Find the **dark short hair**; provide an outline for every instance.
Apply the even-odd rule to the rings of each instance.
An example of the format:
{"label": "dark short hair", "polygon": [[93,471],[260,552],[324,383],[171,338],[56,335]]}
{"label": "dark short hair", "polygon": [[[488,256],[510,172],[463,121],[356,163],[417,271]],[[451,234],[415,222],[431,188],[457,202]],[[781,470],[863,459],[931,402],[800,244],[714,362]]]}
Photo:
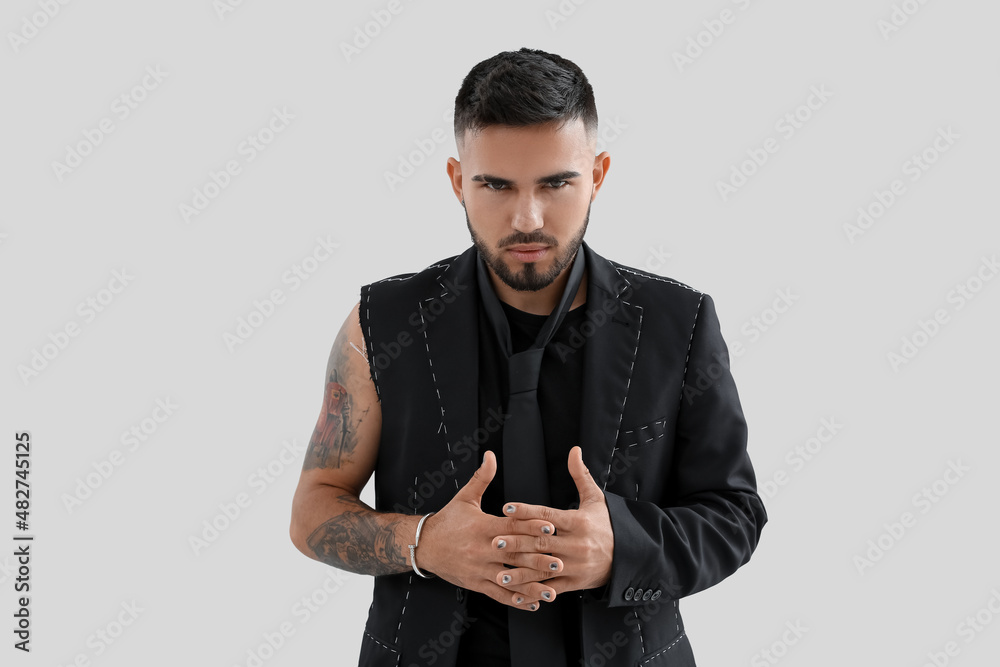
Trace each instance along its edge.
{"label": "dark short hair", "polygon": [[588,136],[597,136],[598,116],[592,88],[582,70],[574,63],[557,55],[534,49],[522,48],[518,51],[505,51],[475,65],[464,79],[455,100],[454,127],[456,142],[461,146],[466,129],[476,132],[493,125],[521,127],[559,121],[561,125],[582,117]]}

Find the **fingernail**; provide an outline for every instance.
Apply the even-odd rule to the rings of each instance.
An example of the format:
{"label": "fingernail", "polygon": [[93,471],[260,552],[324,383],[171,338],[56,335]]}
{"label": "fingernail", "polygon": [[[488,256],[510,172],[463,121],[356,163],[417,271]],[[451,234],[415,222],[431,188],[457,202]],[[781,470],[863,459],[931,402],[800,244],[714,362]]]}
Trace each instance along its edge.
{"label": "fingernail", "polygon": [[516,600],[516,604],[520,604],[523,603],[523,597],[518,597]]}
{"label": "fingernail", "polygon": [[547,600],[551,600],[551,592],[547,591],[543,591],[542,593],[542,597]]}
{"label": "fingernail", "polygon": [[509,514],[513,514],[515,511],[515,506],[511,505],[507,505],[505,508],[505,512]]}
{"label": "fingernail", "polygon": [[504,549],[506,546],[506,542],[502,539],[498,541],[497,548],[500,549]]}
{"label": "fingernail", "polygon": [[533,603],[529,605],[529,609],[533,611],[537,609],[537,604],[535,603]]}
{"label": "fingernail", "polygon": [[502,579],[502,583],[507,584],[511,582],[511,578],[510,575],[503,575]]}
{"label": "fingernail", "polygon": [[551,564],[550,562],[549,569],[553,571],[554,571],[558,569],[558,563],[554,562],[552,562]]}
{"label": "fingernail", "polygon": [[546,525],[547,526],[543,526],[541,530],[545,534],[549,534],[553,531],[551,527]]}

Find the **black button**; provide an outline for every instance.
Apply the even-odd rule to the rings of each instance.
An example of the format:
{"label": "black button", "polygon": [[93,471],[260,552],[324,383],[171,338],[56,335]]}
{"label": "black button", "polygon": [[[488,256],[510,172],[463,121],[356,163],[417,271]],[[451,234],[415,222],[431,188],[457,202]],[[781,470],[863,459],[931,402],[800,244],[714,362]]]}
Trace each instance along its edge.
{"label": "black button", "polygon": [[644,593],[642,599],[645,601],[651,600],[650,599],[652,595],[652,591],[651,589],[647,589]]}
{"label": "black button", "polygon": [[634,588],[630,587],[626,590],[624,596],[626,600],[632,600],[633,598],[634,592],[635,594]]}
{"label": "black button", "polygon": [[650,599],[654,601],[657,600],[661,595],[661,590],[657,589],[653,594]]}
{"label": "black button", "polygon": [[634,598],[635,601],[641,600],[643,592],[643,589],[639,588],[638,587],[635,591]]}

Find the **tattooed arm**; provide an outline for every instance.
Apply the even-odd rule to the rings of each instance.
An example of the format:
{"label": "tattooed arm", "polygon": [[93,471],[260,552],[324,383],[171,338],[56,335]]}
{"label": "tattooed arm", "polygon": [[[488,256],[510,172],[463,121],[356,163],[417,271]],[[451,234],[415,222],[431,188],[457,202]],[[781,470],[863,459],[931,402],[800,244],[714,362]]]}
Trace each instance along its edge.
{"label": "tattooed arm", "polygon": [[359,500],[359,495],[373,472],[376,460],[381,427],[381,410],[363,351],[365,347],[356,304],[342,326],[333,345],[326,370],[323,404],[304,458],[303,468],[293,501],[290,535],[295,546],[309,557],[336,567],[357,573],[379,575],[410,571],[407,544],[412,542],[419,517],[377,512]]}

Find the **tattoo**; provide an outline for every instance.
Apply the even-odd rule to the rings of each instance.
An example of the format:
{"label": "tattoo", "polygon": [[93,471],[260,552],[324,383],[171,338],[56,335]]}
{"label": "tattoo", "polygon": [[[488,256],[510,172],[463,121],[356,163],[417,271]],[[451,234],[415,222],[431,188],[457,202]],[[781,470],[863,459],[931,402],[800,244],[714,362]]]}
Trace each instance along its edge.
{"label": "tattoo", "polygon": [[346,364],[344,349],[345,336],[341,333],[335,342],[327,370],[328,381],[325,388],[323,405],[304,458],[303,469],[320,468],[340,465],[344,457],[352,454],[358,443],[357,428],[368,413],[368,408],[355,417],[352,396],[345,386],[340,382],[340,369]]}
{"label": "tattoo", "polygon": [[409,567],[396,541],[394,528],[402,522],[396,521],[382,527],[375,518],[360,511],[346,511],[322,524],[307,538],[307,543],[320,561],[333,566],[360,574],[381,575],[405,572]]}

